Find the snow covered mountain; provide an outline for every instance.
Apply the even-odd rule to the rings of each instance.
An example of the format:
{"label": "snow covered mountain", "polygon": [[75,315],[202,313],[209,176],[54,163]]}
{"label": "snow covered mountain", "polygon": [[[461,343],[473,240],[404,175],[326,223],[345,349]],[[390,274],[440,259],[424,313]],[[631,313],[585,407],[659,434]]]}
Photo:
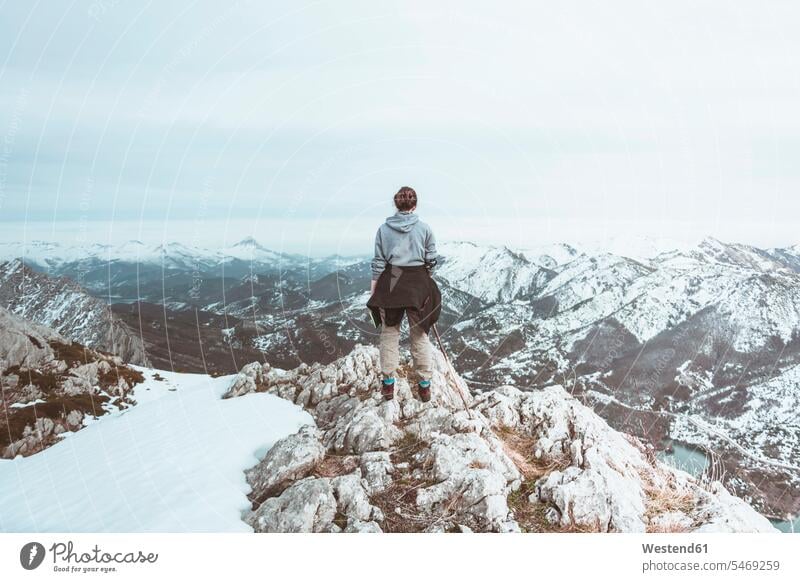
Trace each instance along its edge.
{"label": "snow covered mountain", "polygon": [[[445,295],[445,312],[440,327],[445,343],[474,390],[511,382],[534,386],[568,382],[571,392],[581,397],[615,427],[638,435],[662,449],[675,440],[723,458],[727,484],[773,517],[800,512],[800,499],[795,490],[800,481],[800,425],[774,420],[791,418],[800,401],[792,375],[800,360],[800,277],[793,249],[764,249],[707,239],[697,245],[664,252],[662,243],[637,245],[632,253],[616,254],[597,247],[587,250],[568,244],[524,251],[462,243],[441,244],[443,260],[435,275]],[[252,345],[263,346],[266,361],[327,361],[345,354],[358,342],[374,342],[374,331],[362,319],[369,273],[351,269],[334,273],[328,291],[318,285],[274,288],[263,312],[232,311],[258,327]],[[763,396],[774,384],[786,387],[778,399]],[[269,313],[267,304],[283,306]]]}
{"label": "snow covered mountain", "polygon": [[129,327],[113,314],[108,305],[99,299],[92,297],[73,281],[63,278],[54,278],[30,269],[17,259],[0,264],[0,306],[13,313],[51,328],[72,340],[92,348],[116,354],[128,362],[136,364],[147,364],[147,358],[142,340]]}
{"label": "snow covered mountain", "polygon": [[[573,393],[580,395],[616,427],[641,436],[659,446],[670,439],[701,447],[709,456],[722,459],[728,485],[773,516],[795,515],[800,508],[797,486],[800,482],[800,427],[796,421],[800,394],[793,379],[798,359],[800,316],[800,280],[790,251],[762,250],[742,245],[728,245],[709,239],[686,251],[662,252],[647,260],[636,260],[614,254],[582,255],[553,269],[556,274],[543,291],[531,297],[528,305],[494,305],[455,324],[451,348],[473,366],[479,363],[482,373],[474,379],[489,383],[523,378],[538,384],[569,377]],[[538,364],[532,377],[529,364]]]}
{"label": "snow covered mountain", "polygon": [[[795,415],[800,400],[795,377],[800,360],[800,249],[762,249],[708,238],[695,245],[671,245],[670,241],[618,239],[607,244],[559,244],[519,250],[458,242],[440,244],[443,259],[435,274],[444,294],[445,307],[439,329],[455,363],[475,392],[508,383],[537,388],[559,382],[619,430],[637,435],[662,450],[674,443],[697,448],[709,463],[721,458],[725,484],[772,517],[800,514],[800,472],[800,430]],[[376,332],[365,317],[370,261],[338,258],[316,264],[308,258],[282,257],[281,271],[259,271],[251,262],[239,277],[206,273],[198,280],[177,259],[169,271],[157,267],[150,275],[112,282],[124,296],[111,308],[144,338],[148,353],[164,369],[234,373],[244,362],[258,360],[288,369],[304,362],[329,363],[350,353],[357,343],[374,343]],[[260,255],[268,264],[272,255],[252,240],[244,240],[233,262]],[[147,295],[148,301],[137,302],[130,290]]]}
{"label": "snow covered mountain", "polygon": [[194,267],[198,265],[202,268],[222,262],[235,260],[254,261],[271,265],[292,256],[264,249],[253,238],[249,237],[227,248],[212,250],[190,246],[175,242],[170,242],[157,245],[147,245],[137,240],[131,240],[119,245],[98,244],[86,245],[64,245],[57,243],[38,241],[33,241],[26,243],[0,243],[0,257],[6,260],[19,259],[42,270],[59,271],[70,265],[89,261],[110,262],[124,262],[144,264],[152,263],[168,267]]}
{"label": "snow covered mountain", "polygon": [[132,240],[119,245],[98,244],[86,245],[64,245],[52,242],[34,241],[23,243],[0,243],[0,261],[21,260],[28,266],[51,275],[69,277],[98,296],[113,301],[166,301],[171,287],[184,294],[191,294],[204,281],[211,279],[227,279],[235,281],[253,274],[272,274],[299,280],[316,279],[341,267],[356,262],[356,258],[335,255],[319,258],[312,258],[267,249],[250,236],[226,248],[210,249],[173,242],[167,242],[157,245],[146,245],[140,241]]}
{"label": "snow covered mountain", "polygon": [[439,250],[444,259],[437,275],[448,282],[450,286],[486,302],[507,302],[536,295],[545,286],[552,275],[549,269],[529,260],[522,254],[503,247],[494,247],[480,246],[470,242],[455,242],[440,245]]}
{"label": "snow covered mountain", "polygon": [[[449,377],[442,356],[436,357],[432,402],[417,401],[404,377],[398,380],[396,400],[385,402],[377,390],[379,371],[377,349],[360,346],[336,362],[282,370],[258,363],[247,364],[238,375],[214,378],[142,369],[129,395],[131,406],[109,412],[76,432],[61,432],[49,448],[1,462],[0,531],[152,532],[162,531],[353,532],[414,531],[580,532],[775,532],[769,521],[717,483],[694,477],[657,461],[653,448],[618,432],[556,385],[526,393],[508,385],[473,398],[459,377]],[[20,344],[53,341],[52,333],[0,312],[0,331],[14,348],[3,353],[4,361],[21,356]],[[26,408],[41,406],[37,400],[18,402]],[[44,348],[36,365],[50,361]]]}

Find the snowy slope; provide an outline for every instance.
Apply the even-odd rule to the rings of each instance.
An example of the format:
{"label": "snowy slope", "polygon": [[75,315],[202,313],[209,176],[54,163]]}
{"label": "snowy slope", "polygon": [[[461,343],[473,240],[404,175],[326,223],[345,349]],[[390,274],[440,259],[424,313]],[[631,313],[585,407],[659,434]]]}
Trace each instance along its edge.
{"label": "snowy slope", "polygon": [[[142,369],[147,380],[136,388],[137,405],[127,411],[104,417],[39,454],[0,462],[0,532],[66,532],[249,531],[249,527],[240,518],[249,505],[244,470],[257,462],[275,441],[314,421],[307,413],[287,401],[263,393],[230,400],[220,399],[231,383],[231,377],[180,374]],[[156,380],[156,373],[166,380]]]}

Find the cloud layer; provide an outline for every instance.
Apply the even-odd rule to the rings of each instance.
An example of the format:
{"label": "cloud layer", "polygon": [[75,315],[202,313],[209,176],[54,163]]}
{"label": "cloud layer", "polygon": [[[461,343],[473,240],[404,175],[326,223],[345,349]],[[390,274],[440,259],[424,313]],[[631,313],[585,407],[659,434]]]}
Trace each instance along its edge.
{"label": "cloud layer", "polygon": [[799,40],[794,30],[800,11],[796,3],[654,1],[497,3],[322,2],[138,3],[95,0],[54,7],[21,3],[5,8],[0,27],[0,219],[15,226],[3,236],[71,236],[67,224],[90,224],[102,239],[123,232],[166,236],[187,230],[177,225],[221,223],[209,237],[239,239],[244,227],[269,244],[290,244],[297,250],[338,247],[348,252],[367,245],[397,186],[410,183],[421,194],[420,212],[445,234],[521,244],[624,233],[695,237],[707,234],[765,245],[798,243],[791,218],[798,214],[800,123]]}

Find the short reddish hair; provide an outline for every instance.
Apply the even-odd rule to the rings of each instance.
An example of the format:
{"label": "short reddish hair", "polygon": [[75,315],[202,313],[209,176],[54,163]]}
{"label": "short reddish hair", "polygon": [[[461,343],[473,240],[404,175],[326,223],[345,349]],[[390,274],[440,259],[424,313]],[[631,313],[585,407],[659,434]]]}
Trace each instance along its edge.
{"label": "short reddish hair", "polygon": [[405,186],[400,188],[398,192],[394,196],[394,202],[397,209],[401,211],[409,211],[417,206],[417,195],[414,189],[407,186]]}

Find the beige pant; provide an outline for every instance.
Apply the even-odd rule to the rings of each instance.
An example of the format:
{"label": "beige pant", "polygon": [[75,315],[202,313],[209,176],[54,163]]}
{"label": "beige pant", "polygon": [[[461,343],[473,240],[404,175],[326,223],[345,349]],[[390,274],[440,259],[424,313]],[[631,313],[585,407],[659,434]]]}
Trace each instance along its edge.
{"label": "beige pant", "polygon": [[[428,335],[407,311],[409,321],[411,350],[414,368],[420,380],[430,380],[432,376],[433,359],[432,346]],[[393,377],[399,365],[399,354],[400,324],[396,326],[381,325],[379,352],[382,372],[385,377]]]}

